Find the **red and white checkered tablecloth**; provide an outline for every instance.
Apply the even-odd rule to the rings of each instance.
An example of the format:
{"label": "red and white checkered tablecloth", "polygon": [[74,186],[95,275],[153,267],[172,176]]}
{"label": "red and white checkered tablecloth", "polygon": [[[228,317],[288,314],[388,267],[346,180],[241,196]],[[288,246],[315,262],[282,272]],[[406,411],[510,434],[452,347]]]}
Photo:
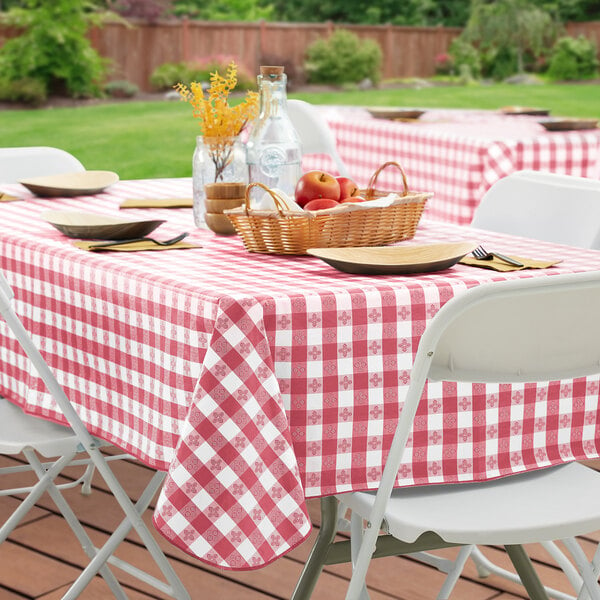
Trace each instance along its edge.
{"label": "red and white checkered tablecloth", "polygon": [[[237,237],[221,237],[193,227],[191,209],[131,209],[125,215],[167,219],[154,234],[166,238],[186,229],[203,248],[133,253],[91,253],[80,250],[38,216],[46,209],[77,209],[115,215],[123,198],[190,196],[191,180],[123,181],[97,196],[66,199],[36,199],[0,204],[0,266],[16,292],[16,308],[92,433],[114,443],[154,467],[169,471],[155,511],[155,525],[169,541],[200,559],[224,569],[249,569],[263,566],[302,542],[311,530],[304,498],[376,487],[409,380],[413,357],[425,326],[445,302],[470,287],[489,281],[600,269],[600,252],[558,246],[434,222],[422,222],[411,244],[474,239],[502,252],[563,261],[552,269],[502,273],[460,265],[438,273],[397,276],[362,276],[342,273],[313,257],[246,253]],[[600,455],[599,381],[581,379],[542,386],[430,384],[419,410],[407,455],[399,472],[398,485],[480,480]],[[57,421],[62,418],[3,326],[0,330],[0,393],[35,413]]]}
{"label": "red and white checkered tablecloth", "polygon": [[[459,224],[470,224],[475,210],[486,191],[498,180],[517,170],[530,169],[600,179],[600,129],[589,130],[549,132],[539,124],[540,117],[504,115],[498,112],[437,109],[428,110],[420,119],[413,122],[401,122],[374,118],[364,109],[353,107],[329,107],[321,109],[336,137],[339,154],[360,186],[366,186],[371,176],[379,166],[388,161],[400,161],[407,174],[411,189],[434,192],[434,197],[427,203],[425,215],[429,218]],[[388,168],[382,172],[377,181],[377,187],[393,190],[401,189],[402,181],[398,169]],[[304,158],[304,169],[335,169],[329,157],[313,155]]]}

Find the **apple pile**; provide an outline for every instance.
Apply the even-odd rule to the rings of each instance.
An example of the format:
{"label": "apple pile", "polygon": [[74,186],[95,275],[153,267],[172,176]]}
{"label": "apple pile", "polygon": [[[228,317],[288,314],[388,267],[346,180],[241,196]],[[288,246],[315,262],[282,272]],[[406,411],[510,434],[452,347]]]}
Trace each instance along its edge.
{"label": "apple pile", "polygon": [[295,190],[295,202],[305,210],[320,210],[334,207],[341,203],[352,202],[361,202],[366,200],[359,195],[358,185],[350,178],[341,176],[336,177],[324,171],[314,170],[305,173],[298,181]]}

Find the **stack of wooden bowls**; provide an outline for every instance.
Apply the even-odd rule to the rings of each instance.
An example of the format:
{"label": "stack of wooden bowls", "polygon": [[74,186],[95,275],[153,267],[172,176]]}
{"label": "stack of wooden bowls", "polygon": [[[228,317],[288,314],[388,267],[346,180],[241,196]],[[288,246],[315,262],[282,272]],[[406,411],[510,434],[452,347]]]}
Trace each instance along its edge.
{"label": "stack of wooden bowls", "polygon": [[225,210],[235,208],[244,204],[246,184],[244,183],[223,182],[219,183],[205,184],[205,191],[206,195],[205,204],[205,221],[208,227],[216,233],[224,235],[231,235],[236,233],[235,228],[227,216],[222,212]]}

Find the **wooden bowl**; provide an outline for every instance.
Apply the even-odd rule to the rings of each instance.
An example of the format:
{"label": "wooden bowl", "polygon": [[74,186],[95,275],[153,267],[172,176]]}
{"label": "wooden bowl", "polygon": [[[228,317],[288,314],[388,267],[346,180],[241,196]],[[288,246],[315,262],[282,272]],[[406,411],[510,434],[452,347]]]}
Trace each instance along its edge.
{"label": "wooden bowl", "polygon": [[205,215],[205,221],[207,225],[213,232],[224,235],[232,235],[236,233],[236,231],[232,223],[226,215],[217,213],[211,213],[207,212]]}
{"label": "wooden bowl", "polygon": [[205,192],[207,198],[216,199],[221,199],[244,198],[246,186],[246,183],[236,182],[219,182],[217,183],[205,184]]}
{"label": "wooden bowl", "polygon": [[236,208],[243,205],[245,201],[243,194],[241,197],[229,198],[212,198],[206,197],[205,204],[206,212],[209,213],[218,214],[223,213],[224,210]]}

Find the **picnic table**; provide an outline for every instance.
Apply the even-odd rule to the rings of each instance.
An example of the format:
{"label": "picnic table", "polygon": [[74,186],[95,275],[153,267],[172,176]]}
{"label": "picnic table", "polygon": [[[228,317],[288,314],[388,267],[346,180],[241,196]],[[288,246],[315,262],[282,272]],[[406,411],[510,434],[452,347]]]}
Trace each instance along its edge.
{"label": "picnic table", "polygon": [[[405,168],[411,190],[432,191],[435,195],[426,208],[428,218],[464,225],[470,223],[474,212],[485,192],[499,179],[517,170],[531,169],[598,179],[600,175],[600,129],[572,131],[548,131],[539,123],[543,116],[505,115],[499,111],[475,110],[429,109],[418,119],[393,120],[373,117],[365,108],[337,106],[320,107],[337,140],[339,153],[359,185],[364,187],[379,166],[390,160],[399,162]],[[393,190],[403,189],[399,172],[391,169],[383,172],[378,179],[378,187]],[[303,168],[334,169],[328,157],[313,155],[305,157]]]}

